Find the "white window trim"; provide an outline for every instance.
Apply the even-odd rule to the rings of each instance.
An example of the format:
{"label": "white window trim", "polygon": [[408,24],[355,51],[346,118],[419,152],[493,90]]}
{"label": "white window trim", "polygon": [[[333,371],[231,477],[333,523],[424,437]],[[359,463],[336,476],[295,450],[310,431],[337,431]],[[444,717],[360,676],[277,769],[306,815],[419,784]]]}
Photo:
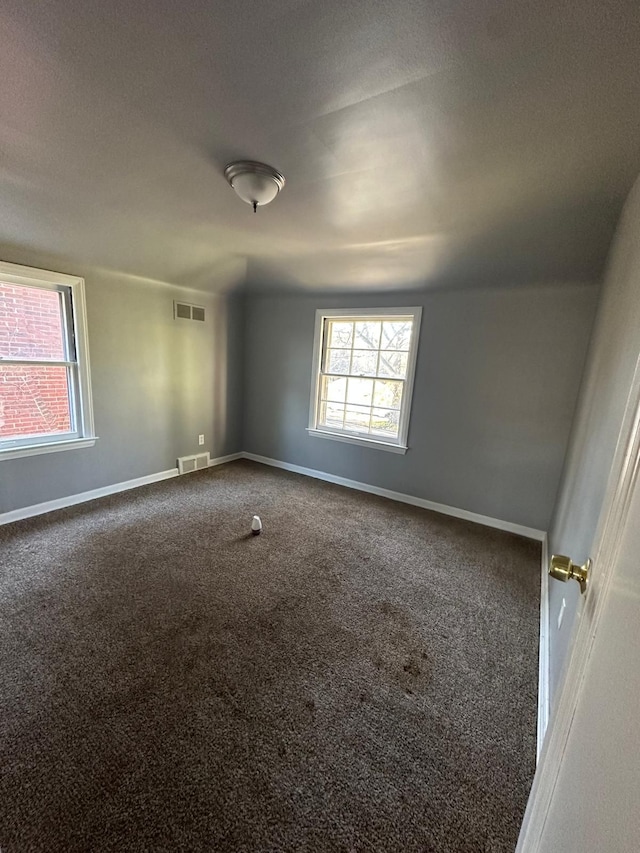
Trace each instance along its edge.
{"label": "white window trim", "polygon": [[[310,436],[332,440],[403,454],[408,450],[407,442],[414,386],[415,372],[420,335],[422,308],[418,306],[411,307],[358,309],[320,309],[316,310],[312,371],[309,424],[307,431]],[[409,352],[400,419],[400,428],[397,441],[376,438],[346,431],[333,431],[317,426],[319,393],[321,374],[321,361],[325,320],[359,317],[387,317],[396,316],[411,316],[413,320],[412,343]]]}
{"label": "white window trim", "polygon": [[0,262],[0,279],[6,283],[48,289],[57,289],[60,285],[70,289],[73,315],[72,322],[78,378],[77,385],[78,399],[76,403],[77,432],[70,434],[62,434],[59,439],[47,435],[35,437],[31,443],[25,444],[23,439],[16,439],[15,442],[0,439],[0,443],[5,444],[0,449],[0,460],[17,458],[93,446],[97,440],[94,424],[88,338],[84,279],[51,271]]}

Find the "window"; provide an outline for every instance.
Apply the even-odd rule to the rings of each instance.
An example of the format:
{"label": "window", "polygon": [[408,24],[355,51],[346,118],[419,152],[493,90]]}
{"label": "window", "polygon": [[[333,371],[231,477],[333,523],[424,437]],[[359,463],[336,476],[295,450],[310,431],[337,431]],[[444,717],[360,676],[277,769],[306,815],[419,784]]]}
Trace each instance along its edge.
{"label": "window", "polygon": [[92,413],[83,279],[0,262],[0,460],[92,445],[95,441]]}
{"label": "window", "polygon": [[403,453],[406,449],[412,390],[421,315],[421,308],[402,308],[363,311],[353,310],[317,311],[311,408],[309,429],[310,435],[372,446]]}

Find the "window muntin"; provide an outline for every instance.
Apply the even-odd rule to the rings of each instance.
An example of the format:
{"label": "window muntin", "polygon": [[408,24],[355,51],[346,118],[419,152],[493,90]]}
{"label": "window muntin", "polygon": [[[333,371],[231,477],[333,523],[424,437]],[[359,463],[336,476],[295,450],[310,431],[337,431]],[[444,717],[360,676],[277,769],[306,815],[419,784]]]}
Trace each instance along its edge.
{"label": "window muntin", "polygon": [[94,440],[85,331],[83,280],[46,271],[0,263],[0,458],[26,455],[30,452],[43,452],[48,448],[57,449]]}
{"label": "window muntin", "polygon": [[320,346],[316,343],[318,365],[315,399],[313,403],[310,429],[375,442],[404,445],[406,438],[418,326],[420,317],[419,309],[390,312],[354,314],[349,312],[323,315],[319,312],[317,333],[321,336]]}

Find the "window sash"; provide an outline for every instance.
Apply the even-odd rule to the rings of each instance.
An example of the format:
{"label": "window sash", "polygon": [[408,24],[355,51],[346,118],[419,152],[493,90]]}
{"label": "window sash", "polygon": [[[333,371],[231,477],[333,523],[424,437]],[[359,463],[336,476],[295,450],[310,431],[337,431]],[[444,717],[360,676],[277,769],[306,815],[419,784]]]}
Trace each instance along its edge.
{"label": "window sash", "polygon": [[326,377],[346,380],[353,379],[359,380],[361,379],[370,380],[375,383],[377,381],[389,381],[402,384],[401,403],[399,407],[382,404],[371,403],[372,408],[383,408],[398,411],[402,411],[402,401],[404,398],[406,384],[406,380],[383,376],[379,377],[370,376],[366,375],[325,373],[321,372],[319,375],[320,380],[318,384],[318,401],[333,403],[340,405],[366,406],[370,404],[350,403],[345,396],[345,400],[332,400],[322,397],[322,378]]}
{"label": "window sash", "polygon": [[[358,316],[354,315],[336,316],[324,316],[321,330],[322,340],[321,370],[325,368],[327,352],[330,349],[344,349],[352,351],[377,353],[386,352],[402,352],[410,354],[414,345],[414,340],[416,319],[414,315],[393,314],[385,315],[381,314],[371,315],[364,315]],[[377,322],[410,322],[412,326],[411,337],[408,349],[399,349],[381,346],[368,348],[359,347],[355,346],[355,324],[372,321]],[[329,347],[329,325],[333,322],[353,323],[354,333],[350,346],[334,347]]]}
{"label": "window sash", "polygon": [[[397,442],[400,438],[402,427],[404,395],[405,389],[403,385],[401,404],[398,408],[391,406],[371,404],[365,404],[333,401],[325,399],[319,393],[317,404],[317,411],[314,428],[321,431],[344,433],[350,435],[364,437],[373,441],[388,442]],[[370,423],[374,410],[384,410],[398,413],[398,428],[396,433],[372,432]],[[368,431],[352,429],[345,425],[348,410],[354,411],[360,410],[369,412],[369,426]],[[344,411],[342,427],[320,422],[320,415],[323,405],[342,407]]]}

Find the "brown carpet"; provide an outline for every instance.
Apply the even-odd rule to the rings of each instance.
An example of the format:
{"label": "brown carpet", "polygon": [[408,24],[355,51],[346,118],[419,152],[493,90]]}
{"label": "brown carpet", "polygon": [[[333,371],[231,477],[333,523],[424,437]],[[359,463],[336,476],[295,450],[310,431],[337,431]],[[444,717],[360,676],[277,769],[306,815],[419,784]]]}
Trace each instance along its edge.
{"label": "brown carpet", "polygon": [[[513,851],[534,769],[540,552],[538,544],[511,535],[248,462],[238,462],[0,528],[0,847],[2,853],[100,851]],[[252,514],[261,514],[265,533],[248,537]]]}

